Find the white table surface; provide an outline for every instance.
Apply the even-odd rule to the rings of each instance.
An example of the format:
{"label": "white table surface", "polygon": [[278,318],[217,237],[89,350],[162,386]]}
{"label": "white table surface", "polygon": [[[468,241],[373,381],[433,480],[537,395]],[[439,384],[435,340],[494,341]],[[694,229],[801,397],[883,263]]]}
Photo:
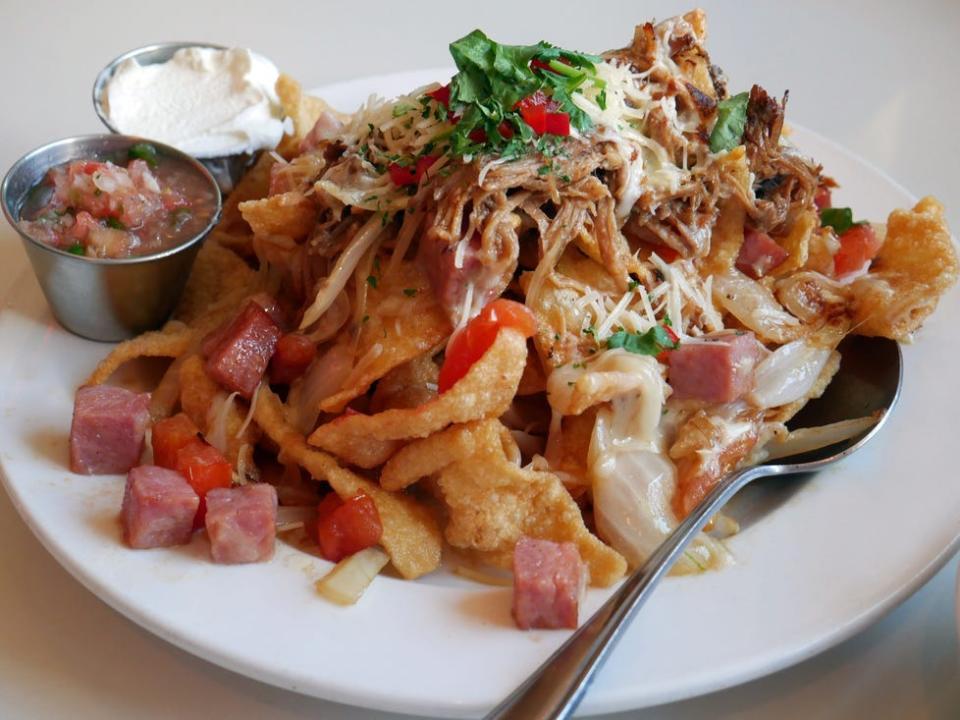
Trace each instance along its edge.
{"label": "white table surface", "polygon": [[[52,3],[0,1],[0,57],[5,93],[0,114],[0,171],[29,149],[58,137],[101,130],[89,100],[94,75],[110,58],[133,47],[161,40],[201,40],[254,47],[310,87],[359,76],[448,64],[446,44],[477,26],[506,43],[545,40],[589,51],[627,44],[635,22],[677,14],[690,6],[674,2],[476,2],[260,2],[203,3],[174,0],[146,5],[116,2]],[[877,3],[824,1],[801,3],[703,2],[710,15],[712,59],[726,69],[735,90],[757,81],[772,92],[791,90],[788,118],[831,137],[881,168],[917,195],[934,193],[946,204],[952,228],[960,227],[960,185],[955,177],[960,145],[955,71],[960,67],[960,3],[951,0]],[[4,494],[0,492],[0,717],[13,720],[55,718],[320,718],[324,720],[386,720],[399,717],[322,702],[261,684],[199,660],[148,634],[107,607],[64,572],[32,536]],[[960,718],[960,661],[954,611],[955,558],[914,596],[864,633],[811,660],[750,684],[683,703],[609,717],[619,719],[846,718]],[[0,292],[4,292],[25,262],[17,238],[5,223],[0,229]]]}

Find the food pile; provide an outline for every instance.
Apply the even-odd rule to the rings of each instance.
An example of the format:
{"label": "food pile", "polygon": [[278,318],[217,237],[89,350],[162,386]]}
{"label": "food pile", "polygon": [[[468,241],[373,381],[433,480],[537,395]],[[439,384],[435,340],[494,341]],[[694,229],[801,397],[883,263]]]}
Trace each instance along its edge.
{"label": "food pile", "polygon": [[[695,12],[659,23],[639,25],[629,46],[596,56],[551,46],[502,46],[476,31],[450,45],[459,72],[450,80],[390,101],[372,99],[352,115],[339,115],[282,75],[276,90],[295,126],[274,153],[264,154],[227,200],[222,221],[204,245],[176,316],[166,327],[116,346],[78,393],[72,440],[75,471],[129,472],[123,515],[127,541],[136,548],[186,542],[195,527],[205,526],[216,562],[246,562],[269,558],[278,514],[294,507],[319,553],[340,565],[323,585],[330,596],[349,603],[387,562],[403,578],[416,578],[448,564],[475,575],[513,569],[515,619],[521,627],[575,627],[582,585],[608,586],[643,561],[726,472],[764,457],[765,448],[789,436],[785,423],[810,399],[822,393],[839,365],[838,343],[849,332],[908,340],[957,277],[957,261],[939,202],[927,197],[910,210],[894,210],[885,224],[862,221],[850,208],[832,208],[833,180],[785,136],[785,104],[757,86],[736,94],[706,52],[704,14]],[[119,366],[145,355],[173,360],[150,397],[104,385]],[[729,559],[722,540],[737,524],[719,516],[677,566],[682,573],[719,567]],[[94,419],[108,424],[117,446],[107,452],[86,446]],[[152,465],[135,467],[147,425],[151,425]]]}

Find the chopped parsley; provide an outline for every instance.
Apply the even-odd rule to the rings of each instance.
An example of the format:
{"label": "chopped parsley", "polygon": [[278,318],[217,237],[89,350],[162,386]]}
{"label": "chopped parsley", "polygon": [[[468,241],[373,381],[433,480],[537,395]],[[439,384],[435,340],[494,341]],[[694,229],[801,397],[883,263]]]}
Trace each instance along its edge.
{"label": "chopped parsley", "polygon": [[126,230],[127,228],[125,224],[117,218],[112,216],[108,216],[104,221],[106,226],[109,228],[120,230]]}
{"label": "chopped parsley", "polygon": [[367,284],[372,288],[376,289],[378,285],[378,280],[375,275],[371,274],[366,279]]}
{"label": "chopped parsley", "polygon": [[85,250],[84,246],[80,243],[76,243],[65,250],[70,254],[79,255],[85,255]]}

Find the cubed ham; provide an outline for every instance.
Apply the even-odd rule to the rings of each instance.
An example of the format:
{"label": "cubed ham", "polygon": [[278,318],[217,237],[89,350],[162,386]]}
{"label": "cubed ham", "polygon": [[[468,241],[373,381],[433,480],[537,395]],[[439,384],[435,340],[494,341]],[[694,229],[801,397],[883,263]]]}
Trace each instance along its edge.
{"label": "cubed ham", "polygon": [[543,628],[577,628],[579,604],[586,586],[587,571],[575,544],[568,542],[558,543],[552,541],[521,537],[515,546],[513,557],[513,599],[512,614],[519,629]]}
{"label": "cubed ham", "polygon": [[150,395],[146,393],[141,394],[117,387],[101,385],[80,388],[76,394],[69,442],[71,471],[83,474],[118,474],[125,473],[138,463],[143,450],[145,433],[151,419],[149,409]]}
{"label": "cubed ham", "polygon": [[746,227],[744,233],[744,240],[735,263],[737,268],[753,279],[759,279],[780,265],[789,257],[789,253],[765,233],[759,232],[752,228]]}
{"label": "cubed ham", "polygon": [[205,525],[210,541],[212,558],[216,563],[233,564],[265,561],[272,556],[274,549],[277,497],[275,488],[265,482],[234,487],[210,490],[206,495],[206,510]]}
{"label": "cubed ham", "polygon": [[131,547],[140,549],[172,546],[189,542],[193,529],[194,518],[201,499],[183,477],[174,471],[156,466],[139,466],[130,470],[127,479],[121,513],[124,540]]}
{"label": "cubed ham", "polygon": [[226,327],[209,350],[206,366],[207,374],[227,390],[237,392],[248,400],[262,379],[282,332],[278,325],[256,300],[249,300],[235,319]]}
{"label": "cubed ham", "polygon": [[418,260],[427,275],[436,298],[454,324],[460,321],[468,295],[470,295],[472,308],[480,308],[502,293],[516,269],[516,258],[510,266],[498,270],[483,263],[480,258],[480,237],[477,233],[463,249],[459,268],[457,261],[457,244],[450,245],[444,240],[428,233],[420,239]]}
{"label": "cubed ham", "polygon": [[319,116],[316,123],[301,141],[299,149],[301,153],[307,152],[314,149],[324,142],[328,142],[336,139],[343,128],[343,123],[335,116],[331,112],[324,111]]}
{"label": "cubed ham", "polygon": [[669,371],[668,379],[673,391],[673,397],[680,399],[693,399],[714,403],[733,402],[752,388],[754,369],[759,357],[760,349],[753,333],[738,331],[720,333],[694,340],[685,340],[679,347],[668,354]]}

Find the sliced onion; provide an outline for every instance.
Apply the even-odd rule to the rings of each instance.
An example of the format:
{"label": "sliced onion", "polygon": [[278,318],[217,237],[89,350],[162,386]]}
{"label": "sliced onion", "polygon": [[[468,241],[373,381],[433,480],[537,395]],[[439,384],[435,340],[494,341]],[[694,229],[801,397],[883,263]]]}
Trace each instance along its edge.
{"label": "sliced onion", "polygon": [[285,532],[296,529],[303,528],[305,524],[313,520],[316,515],[316,506],[304,507],[288,507],[282,506],[277,509],[276,521],[275,522],[277,532]]}
{"label": "sliced onion", "polygon": [[755,370],[754,383],[751,399],[757,406],[763,408],[778,407],[807,397],[831,355],[832,350],[814,346],[801,339],[780,347],[761,362]]}
{"label": "sliced onion", "polygon": [[331,305],[319,318],[315,325],[305,333],[315,343],[320,343],[330,339],[341,329],[350,316],[351,304],[346,292],[341,291],[334,299]]}
{"label": "sliced onion", "polygon": [[356,603],[376,576],[390,560],[387,554],[378,547],[371,547],[360,551],[342,560],[323,578],[316,583],[316,588],[320,594],[332,602],[342,605],[351,605]]}
{"label": "sliced onion", "polygon": [[715,275],[713,287],[715,297],[722,306],[748,328],[762,338],[781,343],[788,341],[794,336],[792,331],[799,325],[799,320],[784,310],[772,293],[764,286],[736,270],[731,270],[723,275]]}
{"label": "sliced onion", "polygon": [[321,281],[314,300],[305,312],[300,325],[301,330],[315,323],[333,303],[337,296],[341,292],[363,256],[381,234],[384,229],[381,217],[375,213],[359,230],[339,256],[330,274]]}
{"label": "sliced onion", "polygon": [[842,442],[858,436],[865,432],[879,421],[880,417],[871,416],[840,421],[826,425],[806,428],[800,428],[791,432],[782,440],[774,440],[766,446],[766,460],[775,459],[808,452]]}
{"label": "sliced onion", "polygon": [[353,366],[353,352],[348,343],[338,343],[314,360],[304,376],[296,382],[290,393],[296,397],[296,402],[291,403],[296,409],[295,425],[304,434],[309,433],[313,428],[319,415],[319,404],[325,399],[341,389]]}
{"label": "sliced onion", "polygon": [[226,453],[228,445],[228,434],[226,425],[229,412],[238,393],[234,392],[229,395],[218,393],[208,409],[207,416],[207,431],[205,435],[206,441],[222,453]]}
{"label": "sliced onion", "polygon": [[645,450],[612,453],[602,464],[592,466],[594,515],[599,535],[625,557],[632,566],[638,566],[644,562],[674,528],[677,522],[670,503],[676,488],[676,472],[672,462],[662,454]]}

